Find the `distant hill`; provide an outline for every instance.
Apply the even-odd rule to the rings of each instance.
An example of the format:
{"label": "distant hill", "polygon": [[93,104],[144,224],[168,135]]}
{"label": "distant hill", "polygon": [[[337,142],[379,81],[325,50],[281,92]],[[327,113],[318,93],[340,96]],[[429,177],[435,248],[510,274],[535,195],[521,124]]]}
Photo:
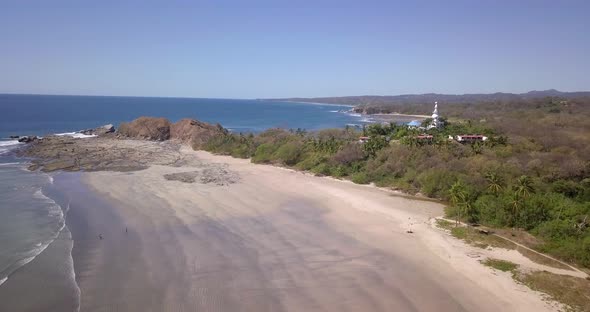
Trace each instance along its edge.
{"label": "distant hill", "polygon": [[419,104],[432,103],[436,101],[443,103],[470,104],[474,104],[484,102],[511,101],[548,97],[574,98],[583,97],[590,97],[590,92],[561,92],[554,89],[539,91],[532,91],[520,94],[508,93],[476,94],[463,94],[459,95],[451,94],[438,94],[434,93],[387,96],[364,95],[360,96],[327,97],[309,98],[293,98],[271,99],[277,101],[310,102],[332,104],[340,104],[360,106],[378,106],[412,104]]}

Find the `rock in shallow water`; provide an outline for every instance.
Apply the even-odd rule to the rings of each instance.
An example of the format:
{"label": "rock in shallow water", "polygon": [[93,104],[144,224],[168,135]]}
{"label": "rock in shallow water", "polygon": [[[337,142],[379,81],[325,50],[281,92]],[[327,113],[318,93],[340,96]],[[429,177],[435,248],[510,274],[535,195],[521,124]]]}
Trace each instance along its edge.
{"label": "rock in shallow water", "polygon": [[23,136],[18,138],[18,142],[23,143],[29,143],[35,141],[39,139],[37,136]]}
{"label": "rock in shallow water", "polygon": [[92,129],[88,129],[80,131],[80,133],[87,135],[96,135],[98,136],[106,134],[115,132],[115,128],[112,124],[108,124],[103,126]]}

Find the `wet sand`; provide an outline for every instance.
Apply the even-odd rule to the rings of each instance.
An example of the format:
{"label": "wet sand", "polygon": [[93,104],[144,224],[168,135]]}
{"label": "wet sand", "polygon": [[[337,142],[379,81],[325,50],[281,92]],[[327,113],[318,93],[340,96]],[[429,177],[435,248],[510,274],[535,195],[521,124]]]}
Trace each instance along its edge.
{"label": "wet sand", "polygon": [[64,311],[71,312],[78,310],[78,290],[71,275],[71,260],[65,260],[69,255],[72,243],[70,233],[65,228],[55,241],[51,244],[39,255],[29,263],[12,274],[7,282],[1,286],[0,295],[0,311],[29,312]]}
{"label": "wet sand", "polygon": [[[70,200],[70,210],[67,217],[67,224],[74,239],[74,245],[72,252],[77,283],[81,290],[80,311],[157,311],[161,309],[161,300],[158,296],[158,288],[151,279],[143,258],[141,241],[135,232],[125,232],[126,223],[119,216],[120,211],[125,207],[115,207],[85,186],[80,185],[80,177],[66,175],[55,179],[55,185],[64,191]],[[166,266],[158,268],[158,272],[166,273]],[[99,240],[99,234],[104,238]]]}
{"label": "wet sand", "polygon": [[[536,293],[501,276],[447,247],[449,240],[430,226],[429,219],[442,214],[442,205],[405,198],[374,188],[309,175],[271,166],[255,165],[243,160],[197,152],[184,148],[180,151],[187,162],[182,166],[154,165],[145,170],[130,172],[94,172],[81,174],[81,192],[74,195],[70,214],[71,230],[75,241],[73,253],[78,282],[82,293],[81,311],[550,311],[551,307]],[[215,171],[220,177],[212,183],[205,179],[190,183],[168,180],[163,176],[177,173],[201,171],[211,167],[224,169]],[[103,232],[103,241],[96,237]],[[224,174],[233,177],[226,180]]]}

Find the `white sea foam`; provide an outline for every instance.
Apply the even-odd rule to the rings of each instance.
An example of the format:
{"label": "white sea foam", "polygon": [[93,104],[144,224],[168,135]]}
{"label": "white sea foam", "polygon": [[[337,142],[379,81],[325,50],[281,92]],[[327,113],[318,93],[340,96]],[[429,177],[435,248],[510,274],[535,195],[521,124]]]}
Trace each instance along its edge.
{"label": "white sea foam", "polygon": [[9,140],[5,141],[0,141],[0,147],[16,146],[24,144],[25,143],[18,142],[18,140]]}
{"label": "white sea foam", "polygon": [[350,116],[355,117],[360,117],[363,115],[356,113],[346,113]]}
{"label": "white sea foam", "polygon": [[[42,190],[40,189],[39,189],[32,195],[36,198],[43,201],[44,202],[51,204],[48,208],[48,216],[54,217],[58,217],[58,218],[60,222],[64,222],[64,214],[62,209],[55,201],[43,194]],[[63,224],[60,229],[60,232],[63,227]]]}
{"label": "white sea foam", "polygon": [[27,264],[33,260],[47,248],[55,239],[54,237],[53,239],[45,244],[40,244],[42,245],[37,244],[38,247],[31,250],[26,253],[23,258],[17,261],[12,265],[13,269],[9,271],[8,272],[8,276],[2,279],[0,279],[0,286],[5,282],[11,274],[20,268]]}
{"label": "white sea foam", "polygon": [[[72,253],[73,246],[75,243],[72,238],[71,233],[67,227],[66,226],[65,230],[68,234],[68,239],[72,240],[72,244],[68,246],[70,246],[69,252],[69,256],[67,260],[67,263],[70,268],[70,275],[71,281],[76,288],[77,306],[75,311],[78,312],[80,311],[80,307],[81,291],[78,284],[76,280],[76,275],[74,267],[74,263]],[[69,203],[68,205],[68,211],[69,209]]]}
{"label": "white sea foam", "polygon": [[7,166],[20,165],[21,163],[16,162],[12,162],[10,163],[0,163],[0,166]]}
{"label": "white sea foam", "polygon": [[54,134],[57,136],[69,136],[75,138],[90,138],[98,136],[96,135],[87,135],[82,133],[76,132],[66,132],[68,133],[64,133]]}
{"label": "white sea foam", "polygon": [[55,235],[51,240],[55,239],[59,233],[63,228],[65,224],[65,221],[63,209],[52,199],[43,194],[42,189],[38,189],[32,196],[46,203],[50,204],[48,207],[48,216],[55,217],[58,221],[60,225],[59,229]]}
{"label": "white sea foam", "polygon": [[338,113],[341,111],[336,110],[332,110],[328,112],[334,113]]}
{"label": "white sea foam", "polygon": [[49,198],[43,194],[41,188],[39,188],[34,192],[33,196],[38,199],[42,200],[46,202],[48,202]]}
{"label": "white sea foam", "polygon": [[19,268],[27,264],[36,258],[37,254],[38,255],[46,249],[49,244],[45,244],[47,245],[42,245],[39,247],[35,249],[33,249],[31,253],[34,253],[34,255],[24,258],[18,261],[17,260],[17,265]]}
{"label": "white sea foam", "polygon": [[8,152],[13,149],[17,148],[19,146],[25,144],[20,142],[19,142],[16,140],[9,140],[5,141],[0,141],[0,155],[4,154]]}

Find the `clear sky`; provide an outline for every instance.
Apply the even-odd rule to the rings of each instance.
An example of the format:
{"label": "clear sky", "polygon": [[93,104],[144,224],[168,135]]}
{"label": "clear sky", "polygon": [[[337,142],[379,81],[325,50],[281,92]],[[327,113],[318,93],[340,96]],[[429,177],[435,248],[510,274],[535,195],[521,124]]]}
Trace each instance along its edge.
{"label": "clear sky", "polygon": [[201,2],[191,1],[7,1],[0,0],[0,93],[23,93],[244,98],[337,96],[374,94],[387,95],[414,93],[465,93],[520,92],[553,88],[563,91],[590,90],[590,1],[544,0],[399,1],[221,1]]}

